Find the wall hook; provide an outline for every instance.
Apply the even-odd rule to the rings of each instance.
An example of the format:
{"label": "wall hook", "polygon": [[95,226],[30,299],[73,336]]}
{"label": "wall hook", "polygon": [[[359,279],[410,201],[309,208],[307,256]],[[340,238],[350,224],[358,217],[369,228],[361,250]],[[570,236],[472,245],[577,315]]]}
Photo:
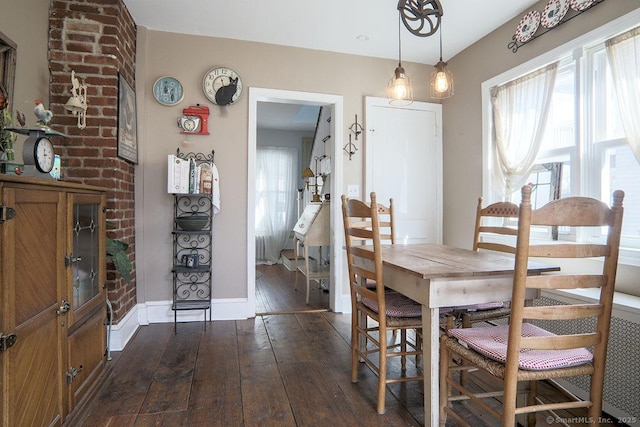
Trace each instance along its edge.
{"label": "wall hook", "polygon": [[345,146],[343,149],[349,156],[349,160],[352,160],[352,157],[358,149],[357,148],[352,142],[352,136],[353,135],[349,134],[349,141]]}
{"label": "wall hook", "polygon": [[356,142],[358,140],[358,136],[362,133],[363,129],[363,128],[358,122],[357,113],[355,116],[355,122],[348,128],[355,134],[355,138]]}

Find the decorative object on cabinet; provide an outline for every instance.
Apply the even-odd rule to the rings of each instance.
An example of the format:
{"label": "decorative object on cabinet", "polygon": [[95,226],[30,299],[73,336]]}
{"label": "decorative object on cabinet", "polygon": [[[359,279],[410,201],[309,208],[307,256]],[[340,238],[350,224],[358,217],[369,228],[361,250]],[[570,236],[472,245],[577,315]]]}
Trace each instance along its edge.
{"label": "decorative object on cabinet", "polygon": [[[212,217],[214,212],[213,207],[212,194],[196,191],[186,193],[174,192],[174,226],[172,231],[173,241],[173,260],[172,264],[173,290],[174,332],[177,332],[177,312],[184,310],[204,310],[204,326],[206,330],[206,315],[209,310],[209,321],[211,321],[212,275]],[[182,162],[187,162],[191,167],[190,177],[194,175],[196,169],[213,163],[215,153],[208,154],[202,153],[183,153],[178,149],[175,158]],[[168,176],[172,175],[173,170],[169,169]]]}
{"label": "decorative object on cabinet", "polygon": [[53,113],[49,110],[45,108],[41,100],[39,98],[34,101],[35,108],[34,106],[34,113],[37,119],[36,125],[41,127],[48,128],[49,125],[53,117]]}
{"label": "decorative object on cabinet", "polygon": [[[0,288],[3,296],[0,300],[0,331],[10,338],[0,358],[0,401],[2,417],[0,425],[77,425],[84,409],[109,375],[105,354],[106,344],[104,287],[106,280],[105,255],[105,220],[106,190],[98,187],[26,177],[2,175],[0,179],[0,204],[15,211],[13,218],[0,223],[0,261],[4,267],[0,271]],[[34,259],[39,265],[34,269]]]}
{"label": "decorative object on cabinet", "polygon": [[182,128],[181,134],[190,134],[209,135],[208,126],[208,119],[210,112],[208,106],[201,106],[199,103],[194,106],[190,106],[184,109],[183,110],[183,114],[178,120],[178,127]]}
{"label": "decorative object on cabinet", "polygon": [[71,112],[73,116],[77,116],[77,127],[80,129],[86,129],[87,93],[87,86],[84,80],[80,83],[79,79],[75,77],[75,71],[71,70],[71,76],[72,88],[71,92],[72,94],[64,106],[65,109]]}
{"label": "decorative object on cabinet", "polygon": [[399,8],[398,29],[398,52],[399,60],[398,65],[394,71],[394,76],[389,81],[387,90],[387,94],[390,104],[396,106],[403,106],[410,105],[413,101],[413,94],[411,82],[404,69],[401,64],[401,28],[400,23],[402,14]]}
{"label": "decorative object on cabinet", "polygon": [[401,18],[407,30],[414,35],[421,37],[427,37],[433,35],[438,29],[441,22],[441,18],[443,14],[443,10],[439,0],[399,0],[397,7],[400,12]]}
{"label": "decorative object on cabinet", "polygon": [[136,101],[135,92],[123,76],[119,74],[118,111],[118,138],[117,155],[122,158],[131,162],[137,165],[137,129],[136,106]]}
{"label": "decorative object on cabinet", "polygon": [[215,104],[222,106],[232,105],[238,101],[242,94],[243,90],[243,85],[240,76],[233,70],[227,67],[219,66],[211,69],[205,73],[203,80],[203,91],[208,100]]}
{"label": "decorative object on cabinet", "polygon": [[179,80],[170,76],[163,76],[156,80],[153,86],[153,95],[157,102],[166,106],[172,106],[181,102],[184,97],[184,90],[183,86]]}
{"label": "decorative object on cabinet", "polygon": [[[542,13],[533,10],[524,15],[519,24],[507,47],[514,53],[521,47],[551,30],[567,22],[583,13],[592,7],[605,1],[606,0],[549,0]],[[540,23],[545,30],[540,31]]]}
{"label": "decorative object on cabinet", "polygon": [[30,176],[48,179],[54,179],[50,172],[54,169],[55,159],[54,147],[50,139],[52,137],[66,137],[65,135],[54,130],[48,127],[37,127],[35,128],[5,128],[9,131],[28,136],[23,145],[23,164],[21,174],[25,176]]}
{"label": "decorative object on cabinet", "polygon": [[450,97],[454,94],[454,88],[453,75],[447,68],[447,63],[442,60],[442,26],[440,26],[439,34],[440,40],[440,60],[435,66],[430,78],[430,97],[436,99],[446,99]]}
{"label": "decorative object on cabinet", "polygon": [[[323,255],[322,247],[330,246],[330,201],[319,203],[313,203],[306,206],[302,214],[294,227],[294,265],[296,265],[298,271],[304,275],[306,280],[306,303],[309,304],[310,281],[313,280],[320,282],[320,287],[324,289],[323,281],[330,279],[330,267],[327,260],[323,259]],[[318,247],[317,258],[314,260],[311,256],[311,247]],[[299,263],[301,246],[303,250],[304,263]],[[298,274],[295,280],[294,289],[297,289]]]}

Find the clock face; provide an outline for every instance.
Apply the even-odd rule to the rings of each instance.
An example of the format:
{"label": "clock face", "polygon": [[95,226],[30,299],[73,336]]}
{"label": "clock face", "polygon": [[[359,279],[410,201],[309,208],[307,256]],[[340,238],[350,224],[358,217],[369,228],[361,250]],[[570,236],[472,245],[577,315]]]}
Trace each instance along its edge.
{"label": "clock face", "polygon": [[35,167],[41,172],[45,173],[49,173],[53,169],[54,161],[54,150],[53,145],[48,138],[41,138],[35,143],[34,150]]}
{"label": "clock face", "polygon": [[172,77],[161,77],[153,84],[153,95],[156,100],[163,105],[168,106],[175,105],[182,101],[184,94],[184,90],[182,84],[176,79]]}
{"label": "clock face", "polygon": [[203,91],[208,100],[218,105],[224,106],[234,104],[241,96],[243,89],[242,81],[238,74],[233,70],[226,67],[214,67],[205,74],[203,80]]}

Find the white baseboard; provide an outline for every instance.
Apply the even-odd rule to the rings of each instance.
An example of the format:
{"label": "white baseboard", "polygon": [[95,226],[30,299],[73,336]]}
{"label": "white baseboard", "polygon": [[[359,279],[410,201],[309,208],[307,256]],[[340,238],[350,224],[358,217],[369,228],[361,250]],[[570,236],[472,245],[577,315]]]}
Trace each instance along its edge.
{"label": "white baseboard", "polygon": [[[174,312],[171,308],[172,301],[155,301],[138,304],[131,310],[118,323],[111,326],[110,331],[107,324],[108,341],[110,351],[122,351],[140,326],[156,323],[169,323],[174,322]],[[253,312],[249,313],[247,298],[212,300],[211,320],[239,320],[246,319],[256,316]],[[195,322],[204,320],[204,312],[200,310],[178,311],[177,316],[178,322]],[[209,318],[209,312],[207,312],[207,321]]]}

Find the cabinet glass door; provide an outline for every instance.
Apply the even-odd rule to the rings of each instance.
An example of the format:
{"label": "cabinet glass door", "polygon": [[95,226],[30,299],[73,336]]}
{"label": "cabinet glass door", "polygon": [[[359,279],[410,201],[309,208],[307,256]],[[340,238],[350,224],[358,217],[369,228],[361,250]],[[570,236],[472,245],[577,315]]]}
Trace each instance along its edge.
{"label": "cabinet glass door", "polygon": [[73,269],[73,306],[75,311],[100,293],[100,236],[101,230],[100,203],[73,203],[73,252],[71,262]]}

